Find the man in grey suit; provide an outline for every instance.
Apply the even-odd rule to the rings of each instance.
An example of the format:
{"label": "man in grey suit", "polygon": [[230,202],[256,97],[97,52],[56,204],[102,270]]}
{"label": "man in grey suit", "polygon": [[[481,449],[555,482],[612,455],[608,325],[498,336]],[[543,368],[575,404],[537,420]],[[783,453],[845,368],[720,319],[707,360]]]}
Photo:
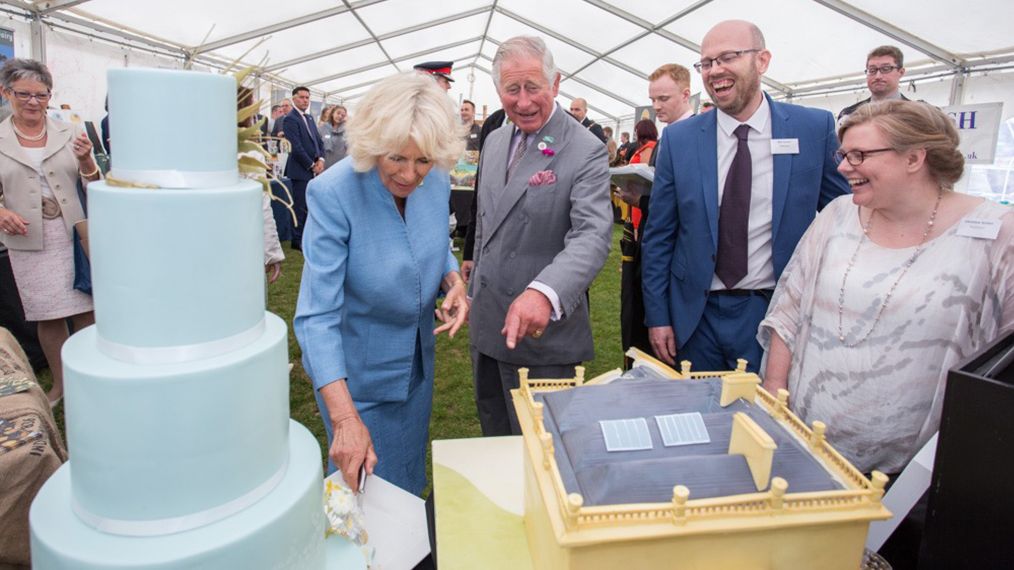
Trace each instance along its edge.
{"label": "man in grey suit", "polygon": [[540,38],[521,36],[502,42],[495,56],[491,74],[510,123],[490,134],[481,154],[474,256],[475,268],[469,284],[472,301],[470,317],[471,350],[477,407],[484,436],[520,434],[509,391],[518,386],[517,368],[528,367],[532,378],[573,378],[575,365],[594,356],[586,291],[606,260],[611,240],[608,157],[605,145],[555,103],[561,78],[544,43]]}

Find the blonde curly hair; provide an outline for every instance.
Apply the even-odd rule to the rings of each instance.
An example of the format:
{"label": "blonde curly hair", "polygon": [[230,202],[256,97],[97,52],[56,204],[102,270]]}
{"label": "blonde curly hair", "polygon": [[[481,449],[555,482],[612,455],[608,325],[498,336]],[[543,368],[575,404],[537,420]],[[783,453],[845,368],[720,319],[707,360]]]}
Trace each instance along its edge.
{"label": "blonde curly hair", "polygon": [[379,158],[400,150],[410,139],[430,161],[442,169],[449,170],[455,165],[465,148],[465,130],[451,99],[431,77],[415,72],[404,72],[385,78],[370,89],[357,106],[346,127],[349,153],[356,171],[363,172],[373,169]]}

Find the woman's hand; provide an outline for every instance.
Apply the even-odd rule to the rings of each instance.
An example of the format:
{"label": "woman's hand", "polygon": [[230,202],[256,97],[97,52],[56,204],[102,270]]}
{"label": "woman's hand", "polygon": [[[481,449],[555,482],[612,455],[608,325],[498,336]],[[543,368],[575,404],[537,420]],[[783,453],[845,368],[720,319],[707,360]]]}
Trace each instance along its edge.
{"label": "woman's hand", "polygon": [[72,149],[74,154],[78,160],[80,165],[85,166],[85,161],[91,159],[92,145],[87,135],[83,133],[73,141]]}
{"label": "woman's hand", "polygon": [[282,270],[282,262],[276,262],[266,265],[265,266],[265,271],[268,275],[267,279],[269,285],[274,283],[281,276]]}
{"label": "woman's hand", "polygon": [[368,430],[357,414],[336,421],[332,424],[333,432],[333,437],[329,451],[329,456],[332,461],[339,469],[346,483],[353,492],[359,492],[359,472],[364,463],[367,474],[371,475],[378,460],[376,456]]}
{"label": "woman's hand", "polygon": [[360,418],[348,389],[345,379],[339,379],[320,388],[319,392],[326,405],[332,427],[332,439],[329,450],[329,458],[339,469],[346,483],[354,492],[358,492],[358,482],[360,468],[365,464],[366,473],[372,475],[377,459],[368,430]]}
{"label": "woman's hand", "polygon": [[435,336],[447,330],[452,338],[466,321],[470,306],[464,281],[459,276],[455,281],[453,286],[446,292],[446,296],[439,309],[435,310],[436,318],[444,323],[434,330]]}
{"label": "woman's hand", "polygon": [[74,154],[78,161],[78,173],[87,180],[92,181],[100,178],[100,171],[92,156],[92,145],[86,134],[80,134],[73,142],[72,149]]}
{"label": "woman's hand", "polygon": [[27,235],[27,231],[29,222],[14,211],[4,208],[0,208],[0,230],[9,235]]}

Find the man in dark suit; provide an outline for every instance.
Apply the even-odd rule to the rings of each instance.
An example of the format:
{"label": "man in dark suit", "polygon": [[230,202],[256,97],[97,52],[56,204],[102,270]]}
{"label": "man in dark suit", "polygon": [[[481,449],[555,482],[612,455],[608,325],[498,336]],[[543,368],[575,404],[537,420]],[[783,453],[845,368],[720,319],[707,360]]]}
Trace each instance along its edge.
{"label": "man in dark suit", "polygon": [[871,51],[867,57],[865,72],[871,96],[843,109],[838,115],[839,123],[859,108],[869,103],[895,99],[908,100],[899,90],[899,83],[905,72],[903,64],[903,55],[900,49],[894,46],[887,45],[878,47]]}
{"label": "man in dark suit", "polygon": [[307,215],[306,194],[306,185],[315,176],[324,170],[324,147],[313,117],[306,112],[310,103],[310,93],[308,88],[300,86],[293,89],[292,94],[293,109],[282,119],[285,138],[293,145],[286,166],[286,174],[293,182],[293,203],[298,225],[293,230],[292,249],[301,250],[301,239]]}
{"label": "man in dark suit", "polygon": [[519,384],[517,370],[526,366],[534,378],[574,377],[575,365],[594,356],[586,291],[606,260],[611,240],[608,159],[606,147],[555,103],[561,78],[542,39],[522,35],[500,43],[492,65],[494,82],[505,112],[513,124],[492,132],[481,151],[473,272],[470,281],[470,338],[477,406],[484,436],[520,433],[509,392]]}
{"label": "man in dark suit", "polygon": [[271,129],[271,136],[276,137],[284,137],[284,132],[283,128],[284,124],[284,119],[292,110],[291,100],[287,99],[283,99],[278,106],[277,115],[275,113],[275,107],[272,108],[273,118],[274,122]]}
{"label": "man in dark suit", "polygon": [[[630,192],[625,188],[620,188],[618,196],[629,205],[641,210],[639,225],[635,225],[633,218],[625,223],[620,245],[622,254],[621,261],[621,299],[620,318],[622,350],[625,354],[631,346],[651,354],[652,349],[647,328],[644,323],[645,312],[642,291],[642,257],[641,244],[644,226],[648,217],[650,196]],[[690,102],[690,70],[681,65],[670,62],[659,67],[649,77],[648,94],[659,121],[668,125],[689,118],[694,115]],[[648,164],[654,168],[659,149],[657,144],[653,150]],[[625,357],[624,364],[627,369],[632,365],[632,359]]]}
{"label": "man in dark suit", "polygon": [[672,364],[678,358],[690,360],[697,370],[734,369],[737,358],[747,358],[751,372],[758,370],[762,350],[756,339],[758,325],[764,316],[775,284],[816,211],[838,196],[849,193],[848,182],[837,172],[834,154],[838,148],[833,116],[826,111],[774,102],[760,90],[760,80],[772,57],[757,26],[745,21],[725,21],[712,28],[702,40],[701,61],[695,65],[717,110],[667,126],[660,143],[648,218],[642,244],[644,305],[651,344],[658,358]]}
{"label": "man in dark suit", "polygon": [[[468,283],[474,264],[475,224],[473,223],[468,226],[462,251],[461,275]],[[489,135],[504,124],[506,120],[506,114],[502,108],[489,115],[483,122],[479,135],[477,149],[481,154],[485,141]],[[476,220],[478,199],[476,194],[471,203],[469,219]],[[477,194],[481,172],[476,172],[475,189]]]}
{"label": "man in dark suit", "polygon": [[604,143],[607,143],[608,139],[601,126],[594,121],[587,117],[587,102],[582,98],[576,98],[571,102],[570,109],[570,113],[587,129]]}

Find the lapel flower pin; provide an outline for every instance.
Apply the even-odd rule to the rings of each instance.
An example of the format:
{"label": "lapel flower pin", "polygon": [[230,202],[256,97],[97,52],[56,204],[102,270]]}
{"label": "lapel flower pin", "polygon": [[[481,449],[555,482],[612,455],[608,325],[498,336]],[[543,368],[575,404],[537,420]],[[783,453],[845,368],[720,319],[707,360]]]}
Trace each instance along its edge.
{"label": "lapel flower pin", "polygon": [[551,136],[547,135],[538,143],[537,147],[543,155],[551,157],[555,155],[555,150],[547,146],[556,140]]}

